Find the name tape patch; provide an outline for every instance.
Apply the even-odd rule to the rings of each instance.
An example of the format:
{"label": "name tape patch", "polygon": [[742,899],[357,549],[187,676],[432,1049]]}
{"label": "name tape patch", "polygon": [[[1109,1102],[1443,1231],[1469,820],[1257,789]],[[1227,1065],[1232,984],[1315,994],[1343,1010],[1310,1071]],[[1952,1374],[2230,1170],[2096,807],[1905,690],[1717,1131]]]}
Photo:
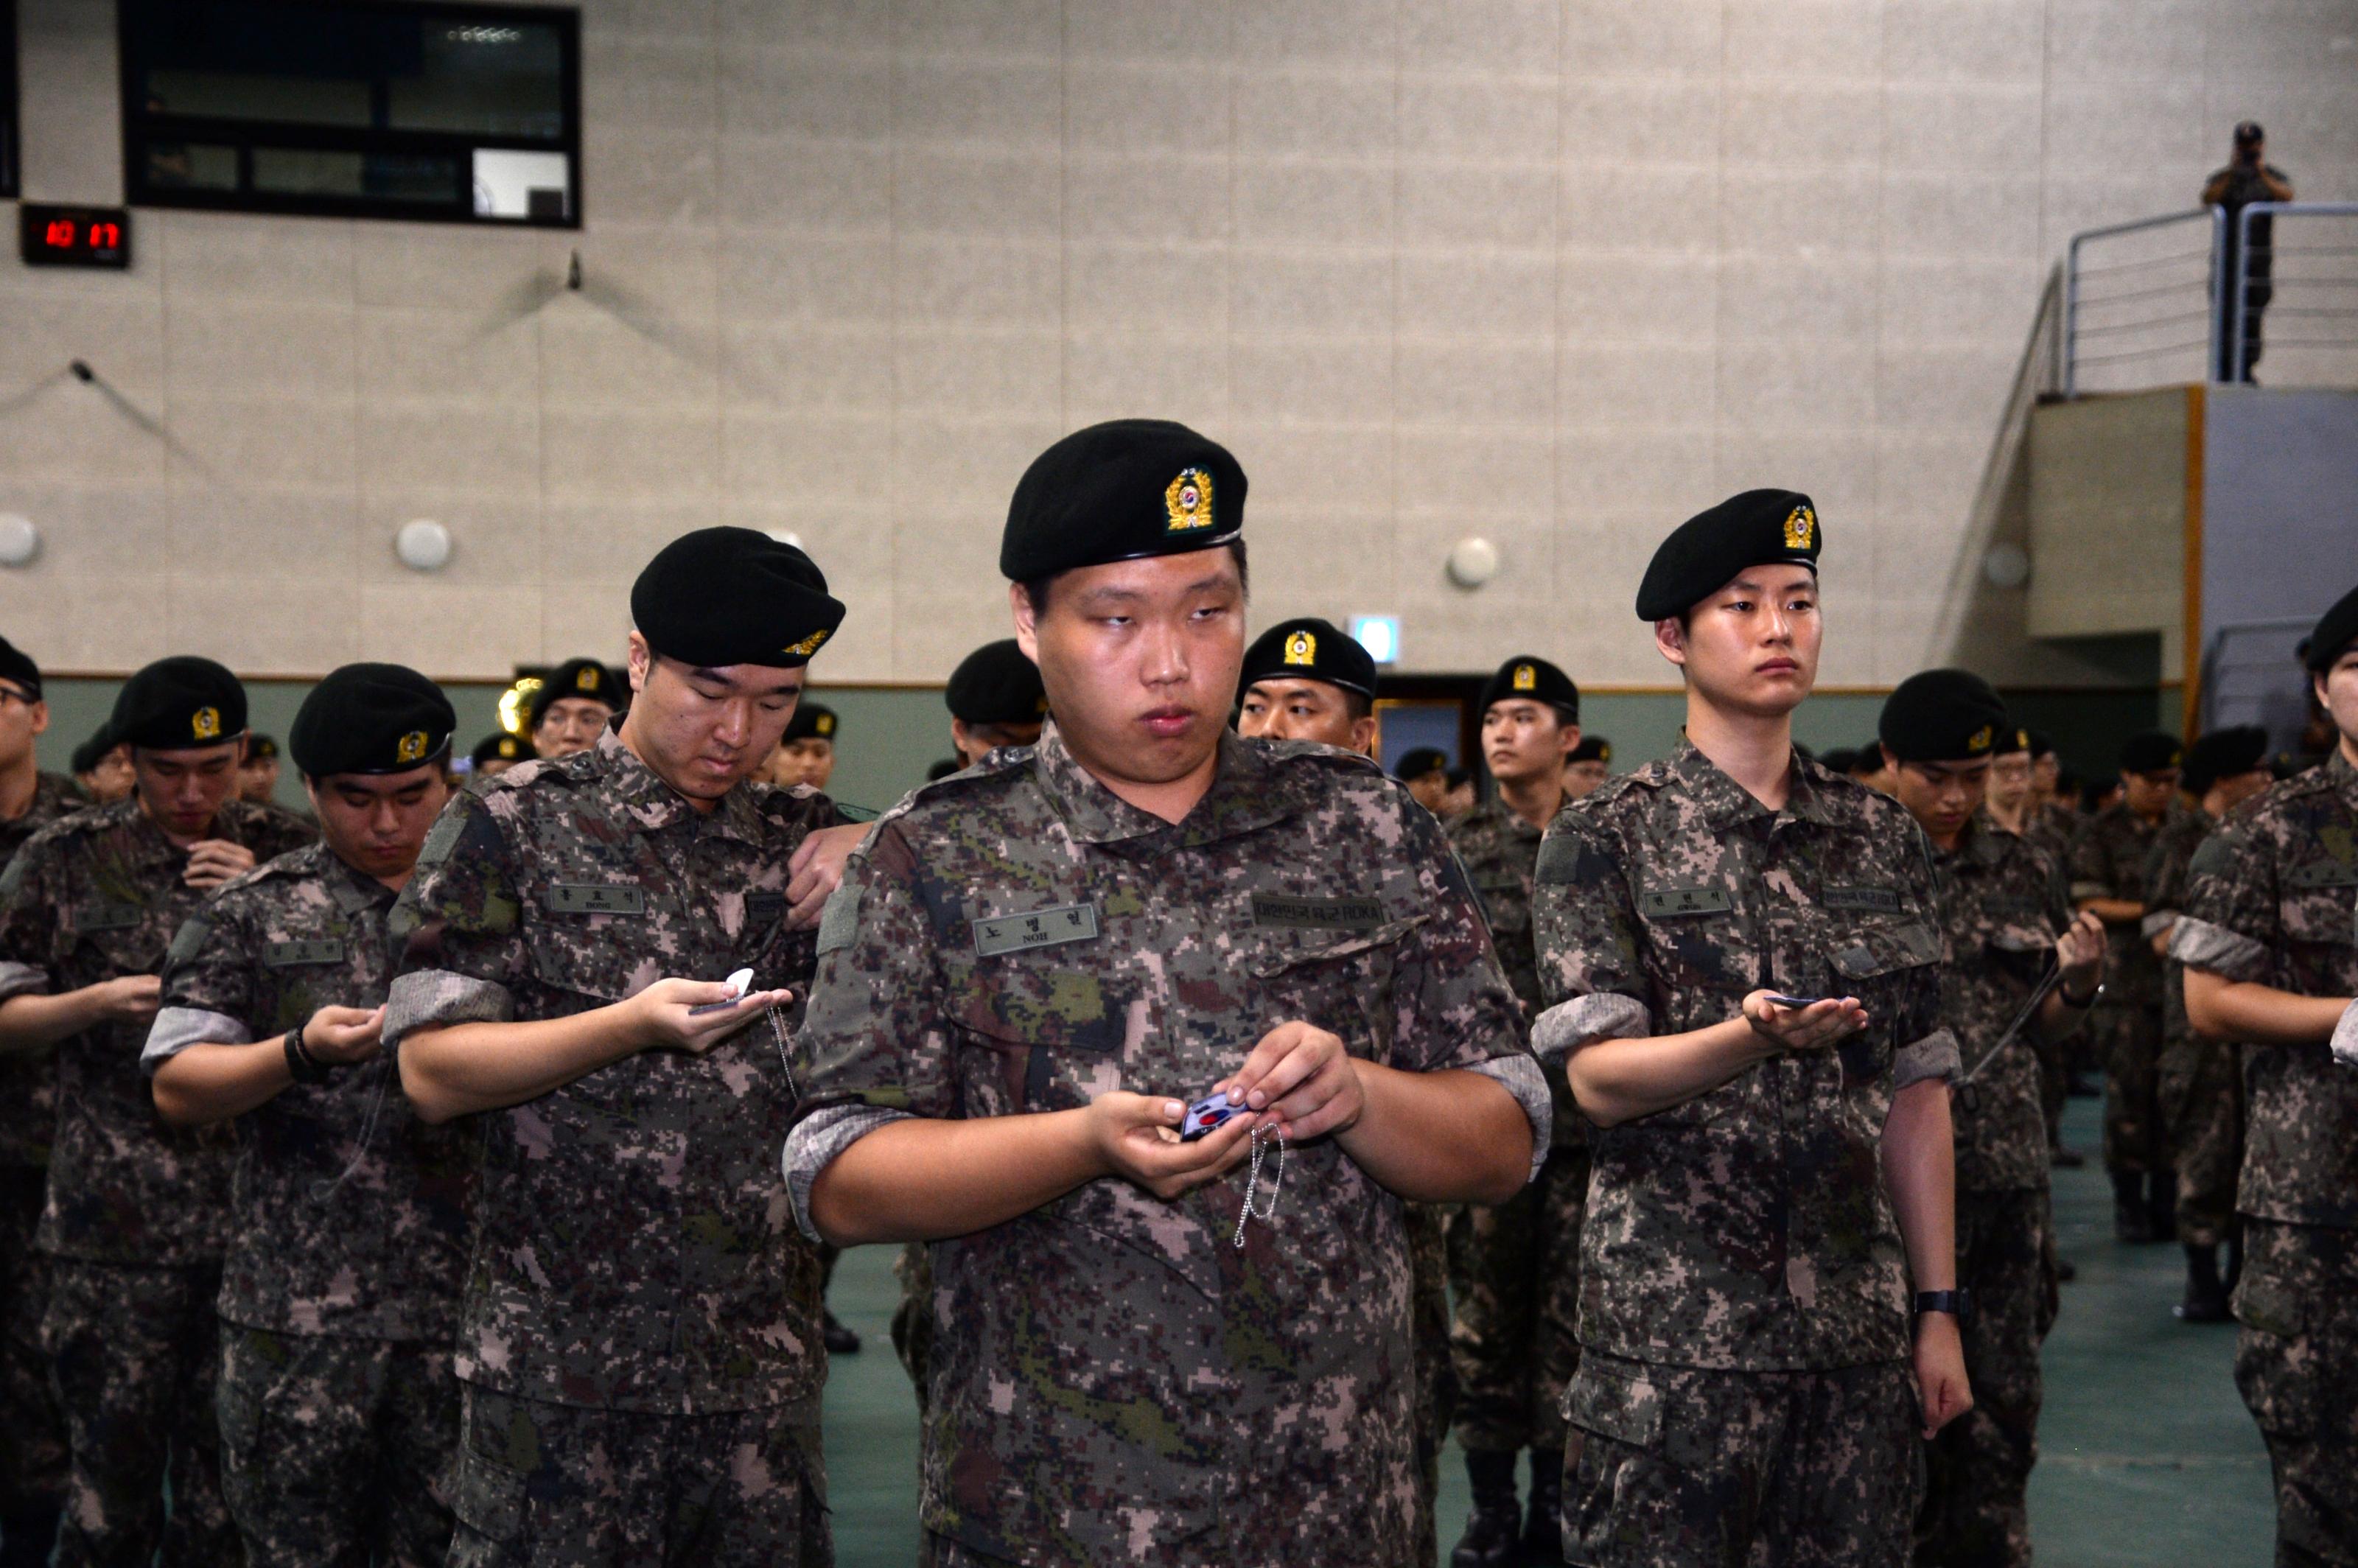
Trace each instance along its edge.
{"label": "name tape patch", "polygon": [[2358,866],[2326,860],[2308,863],[2295,869],[2287,874],[2286,881],[2288,886],[2303,889],[2334,888],[2358,886]]}
{"label": "name tape patch", "polygon": [[1649,889],[1640,896],[1640,909],[1643,915],[1655,918],[1690,914],[1728,913],[1733,907],[1732,898],[1725,890],[1703,887]]}
{"label": "name tape patch", "polygon": [[265,967],[277,968],[341,964],[346,959],[348,950],[346,942],[331,939],[310,939],[265,944],[262,952],[262,962]]}
{"label": "name tape patch", "polygon": [[644,889],[609,884],[558,884],[548,887],[545,903],[553,913],[586,914],[602,914],[637,915],[645,914],[646,902]]}
{"label": "name tape patch", "polygon": [[1897,914],[1902,909],[1898,891],[1886,888],[1856,886],[1828,886],[1823,891],[1821,901],[1828,908]]}
{"label": "name tape patch", "polygon": [[144,906],[128,903],[107,903],[94,906],[78,913],[75,921],[76,929],[86,932],[101,932],[128,929],[138,925],[146,912]]}
{"label": "name tape patch", "polygon": [[1369,898],[1344,898],[1324,899],[1256,893],[1250,902],[1254,925],[1281,928],[1366,931],[1383,925],[1387,914],[1380,901]]}
{"label": "name tape patch", "polygon": [[1094,904],[1082,903],[974,921],[972,926],[977,955],[987,957],[1095,938],[1099,935],[1098,913]]}

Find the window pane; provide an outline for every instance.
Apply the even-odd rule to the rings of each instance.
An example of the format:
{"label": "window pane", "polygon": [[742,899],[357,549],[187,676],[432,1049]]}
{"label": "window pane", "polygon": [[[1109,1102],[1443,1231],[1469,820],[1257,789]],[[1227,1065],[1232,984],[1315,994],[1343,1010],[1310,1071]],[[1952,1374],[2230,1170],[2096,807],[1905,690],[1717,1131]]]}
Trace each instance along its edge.
{"label": "window pane", "polygon": [[459,190],[456,160],[448,157],[373,154],[311,149],[256,147],[253,153],[254,188],[258,192],[386,200],[447,204],[456,201]]}
{"label": "window pane", "polygon": [[366,81],[156,69],[148,72],[148,113],[283,123],[362,127],[370,124],[370,85]]}
{"label": "window pane", "polygon": [[236,148],[220,145],[177,142],[149,142],[146,148],[146,179],[151,186],[174,189],[234,190],[238,184],[238,164]]}
{"label": "window pane", "polygon": [[567,216],[568,159],[564,154],[479,148],[473,155],[473,211],[480,216],[510,219],[563,218]]}
{"label": "window pane", "polygon": [[562,52],[557,30],[544,27],[427,25],[416,73],[394,77],[389,85],[390,124],[395,129],[558,139],[564,135],[561,87]]}

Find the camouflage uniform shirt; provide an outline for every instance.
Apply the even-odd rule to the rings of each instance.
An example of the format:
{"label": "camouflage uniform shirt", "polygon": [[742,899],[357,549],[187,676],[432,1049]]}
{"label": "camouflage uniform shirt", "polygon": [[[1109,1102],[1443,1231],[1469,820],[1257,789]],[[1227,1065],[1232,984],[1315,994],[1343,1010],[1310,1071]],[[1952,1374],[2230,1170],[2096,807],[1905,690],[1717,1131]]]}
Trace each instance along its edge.
{"label": "camouflage uniform shirt", "polygon": [[[778,1024],[759,1019],[703,1054],[643,1050],[532,1100],[482,1116],[483,1167],[457,1347],[459,1376],[483,1388],[554,1403],[665,1415],[788,1407],[815,1398],[822,1382],[817,1253],[796,1232],[776,1161],[794,1101]],[[702,815],[629,752],[610,728],[589,752],[518,766],[445,807],[389,922],[400,954],[384,1028],[388,1051],[416,1027],[568,1017],[623,1000],[665,976],[717,980],[750,966],[756,989],[794,988],[798,1010],[812,964],[812,937],[785,929],[790,858],[809,832],[838,821],[833,803],[816,792],[743,784]]]}
{"label": "camouflage uniform shirt", "polygon": [[[2069,868],[2071,896],[2075,903],[2105,898],[2148,903],[2147,876],[2151,851],[2165,827],[2175,827],[2184,812],[2173,804],[2161,825],[2153,824],[2117,803],[2087,822],[2074,843]],[[2158,1007],[2161,998],[2161,967],[2140,922],[2105,923],[2109,950],[2104,1004],[2114,1007]]]}
{"label": "camouflage uniform shirt", "polygon": [[[56,1073],[54,1054],[43,1051],[0,1060],[0,1166],[38,1166],[47,1164],[56,1120]],[[38,774],[35,794],[25,814],[0,826],[0,870],[39,829],[89,806],[70,778],[45,772]]]}
{"label": "camouflage uniform shirt", "polygon": [[[2358,996],[2358,772],[2338,752],[2322,766],[2275,785],[2223,822],[2192,856],[2185,912],[2171,932],[2170,957],[2193,968],[2311,998]],[[2302,1048],[2245,1044],[2246,1153],[2238,1185],[2237,1208],[2255,1218],[2313,1226],[2358,1228],[2358,1074],[2340,1066],[2322,1043]]]}
{"label": "camouflage uniform shirt", "polygon": [[[813,1057],[806,1109],[786,1154],[798,1206],[829,1158],[893,1117],[977,1118],[1077,1108],[1111,1091],[1201,1097],[1278,1023],[1298,1019],[1338,1033],[1354,1055],[1412,1071],[1471,1068],[1508,1086],[1533,1124],[1535,1162],[1546,1151],[1547,1097],[1474,901],[1436,821],[1368,761],[1326,748],[1225,736],[1212,788],[1175,826],[1123,803],[1076,762],[1053,726],[1036,748],[1013,748],[914,793],[871,830],[827,907],[806,1040]],[[923,1524],[978,1552],[1023,1563],[1396,1564],[1409,1558],[1414,1491],[1410,1271],[1401,1204],[1327,1139],[1292,1149],[1274,1217],[1237,1233],[1245,1171],[1166,1203],[1120,1178],[1097,1179],[1016,1220],[932,1247],[937,1318],[933,1401],[921,1465]]]}
{"label": "camouflage uniform shirt", "polygon": [[1534,913],[1541,975],[1551,1006],[1534,1034],[1544,1053],[1595,1036],[1649,1037],[1683,1033],[1734,1020],[1751,989],[1861,998],[1871,1023],[1832,1047],[1774,1057],[1680,1105],[1590,1134],[1594,1167],[1582,1243],[1582,1346],[1646,1363],[1750,1371],[1823,1369],[1905,1358],[1911,1342],[1906,1258],[1878,1163],[1882,1128],[1897,1089],[1957,1070],[1957,1045],[1940,1022],[1940,920],[1929,846],[1902,807],[1797,755],[1786,808],[1772,812],[1687,743],[1672,757],[1612,781],[1555,818],[1541,849]]}
{"label": "camouflage uniform shirt", "polygon": [[[1478,896],[1494,941],[1498,960],[1528,1021],[1536,1017],[1542,1006],[1531,925],[1533,881],[1543,829],[1532,827],[1500,799],[1483,803],[1447,824],[1447,836]],[[1543,1065],[1555,1100],[1552,1145],[1560,1150],[1569,1150],[1585,1140],[1585,1124],[1563,1079],[1562,1063],[1558,1060]]]}
{"label": "camouflage uniform shirt", "polygon": [[[2154,936],[2171,929],[2186,910],[2190,891],[2190,871],[2194,855],[2218,826],[2203,810],[2174,813],[2156,837],[2147,865],[2147,914],[2140,928],[2148,948]],[[2175,957],[2166,957],[2161,960],[2163,1015],[2167,1039],[2181,1039],[2190,1031],[2184,1010],[2182,967]]]}
{"label": "camouflage uniform shirt", "polygon": [[2071,915],[2059,868],[2037,847],[1977,813],[1952,851],[1934,854],[1948,957],[1941,978],[1941,1021],[1957,1041],[1966,1069],[1975,1067],[2020,1018],[2011,1040],[1952,1094],[1956,1188],[1963,1193],[2045,1189],[2050,1181],[2035,1015],[2021,1018],[2025,1003],[2045,978]]}
{"label": "camouflage uniform shirt", "polygon": [[[456,1302],[466,1258],[472,1138],[466,1125],[431,1127],[416,1117],[401,1092],[392,1054],[381,1052],[366,1063],[334,1070],[324,1084],[294,1084],[233,1123],[241,1147],[233,1184],[232,1231],[219,1306],[223,1320],[245,1327],[355,1338],[449,1342],[455,1329]],[[149,1074],[189,1044],[277,1039],[329,1005],[370,1009],[385,1000],[392,972],[384,926],[395,894],[319,844],[279,858],[225,885],[176,935],[164,973],[163,1007],[149,1034],[144,1060]]]}
{"label": "camouflage uniform shirt", "polygon": [[[167,1127],[157,1115],[139,1061],[148,1025],[103,1024],[59,1043],[55,1051],[59,1101],[48,1195],[37,1245],[56,1256],[103,1262],[182,1267],[217,1260],[226,1240],[230,1136],[225,1129],[183,1130]],[[0,998],[32,992],[64,993],[122,976],[159,973],[170,938],[207,895],[182,880],[188,857],[146,816],[135,796],[68,816],[28,839],[0,879]],[[310,829],[281,811],[233,799],[224,803],[206,836],[237,842],[265,861],[311,839]]]}

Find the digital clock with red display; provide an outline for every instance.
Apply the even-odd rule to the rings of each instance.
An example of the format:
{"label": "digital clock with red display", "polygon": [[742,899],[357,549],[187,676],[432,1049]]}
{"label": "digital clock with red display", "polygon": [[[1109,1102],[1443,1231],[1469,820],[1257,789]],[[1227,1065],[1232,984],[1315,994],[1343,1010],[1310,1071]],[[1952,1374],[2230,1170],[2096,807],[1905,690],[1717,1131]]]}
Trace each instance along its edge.
{"label": "digital clock with red display", "polygon": [[29,265],[74,265],[124,269],[130,264],[130,227],[127,209],[73,207],[27,202],[20,205],[20,241],[22,259]]}

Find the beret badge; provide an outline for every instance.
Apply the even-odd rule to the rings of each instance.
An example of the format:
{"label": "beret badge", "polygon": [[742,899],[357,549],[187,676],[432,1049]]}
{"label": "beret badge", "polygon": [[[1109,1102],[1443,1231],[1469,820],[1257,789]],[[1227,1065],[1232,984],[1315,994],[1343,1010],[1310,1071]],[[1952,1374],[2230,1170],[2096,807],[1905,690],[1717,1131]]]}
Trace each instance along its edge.
{"label": "beret badge", "polygon": [[396,757],[399,762],[408,763],[423,761],[427,754],[429,740],[427,733],[421,730],[412,730],[402,735],[396,744]]}
{"label": "beret badge", "polygon": [[1283,661],[1286,665],[1314,666],[1316,654],[1316,640],[1313,634],[1305,631],[1293,633],[1286,642],[1283,653]]}
{"label": "beret badge", "polygon": [[1166,533],[1188,532],[1211,526],[1213,520],[1213,490],[1211,476],[1203,469],[1192,467],[1182,470],[1166,490],[1165,497],[1168,518]]}
{"label": "beret badge", "polygon": [[1989,750],[1995,742],[1995,727],[1985,725],[1970,737],[1967,745],[1969,754],[1977,755]]}
{"label": "beret badge", "polygon": [[831,633],[830,629],[821,629],[795,643],[789,645],[783,651],[787,654],[808,658],[826,642]]}
{"label": "beret badge", "polygon": [[222,732],[221,716],[218,708],[207,706],[197,709],[191,717],[191,730],[194,738],[200,741],[218,740]]}
{"label": "beret badge", "polygon": [[1816,521],[1813,511],[1807,503],[1794,507],[1784,521],[1783,538],[1787,548],[1801,550],[1812,548],[1814,542]]}
{"label": "beret badge", "polygon": [[1512,689],[1519,692],[1536,691],[1537,676],[1535,667],[1528,663],[1516,665],[1511,679]]}

